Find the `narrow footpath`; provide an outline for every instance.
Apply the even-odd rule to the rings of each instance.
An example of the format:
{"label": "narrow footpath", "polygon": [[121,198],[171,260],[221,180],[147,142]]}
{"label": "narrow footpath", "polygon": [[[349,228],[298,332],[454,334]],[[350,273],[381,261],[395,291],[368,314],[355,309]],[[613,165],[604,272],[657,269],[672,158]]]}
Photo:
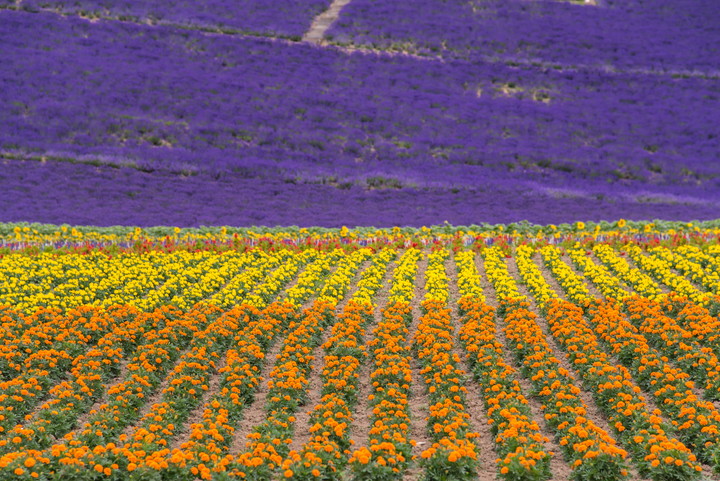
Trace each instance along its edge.
{"label": "narrow footpath", "polygon": [[308,32],[303,37],[301,41],[318,44],[323,44],[324,37],[326,32],[338,18],[343,7],[350,3],[351,0],[334,0],[328,8],[314,19]]}

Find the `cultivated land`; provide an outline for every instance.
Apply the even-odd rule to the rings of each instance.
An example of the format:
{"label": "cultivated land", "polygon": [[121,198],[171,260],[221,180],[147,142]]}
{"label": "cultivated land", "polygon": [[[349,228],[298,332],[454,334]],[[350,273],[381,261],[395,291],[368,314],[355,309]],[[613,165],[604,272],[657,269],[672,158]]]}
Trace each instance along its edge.
{"label": "cultivated land", "polygon": [[196,1],[0,0],[0,223],[0,243],[0,479],[62,481],[136,480],[509,481],[720,480],[720,219],[720,188],[719,165],[720,31],[715,0],[403,0],[202,0]]}
{"label": "cultivated land", "polygon": [[17,226],[5,237],[0,262],[3,348],[0,352],[0,467],[3,479],[228,479],[504,479],[651,479],[658,480],[719,479],[720,407],[720,342],[718,335],[720,248],[716,227],[682,224],[662,227],[621,222],[606,227],[584,225],[485,229],[438,228],[417,230],[291,232],[202,234],[178,229],[161,238],[137,229],[126,234],[59,229],[53,233]]}
{"label": "cultivated land", "polygon": [[526,220],[539,224],[623,218],[712,219],[720,212],[718,115],[720,38],[714,0],[603,1],[594,5],[584,2],[505,0],[415,0],[403,2],[305,0],[164,2],[122,1],[0,1],[0,182],[0,220],[103,225],[293,225],[339,227],[343,225],[429,225],[444,221],[458,225]]}

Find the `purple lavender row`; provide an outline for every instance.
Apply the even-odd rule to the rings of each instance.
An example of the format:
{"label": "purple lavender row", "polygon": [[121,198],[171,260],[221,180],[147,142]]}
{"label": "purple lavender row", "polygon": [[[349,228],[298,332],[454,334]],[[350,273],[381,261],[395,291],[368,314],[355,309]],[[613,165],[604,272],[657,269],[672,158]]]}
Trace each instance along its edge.
{"label": "purple lavender row", "polygon": [[75,17],[0,11],[0,150],[6,154],[67,159],[181,173],[237,174],[252,177],[272,175],[294,181],[328,181],[341,187],[364,181],[369,188],[428,187],[472,187],[504,174],[521,179],[540,179],[545,186],[571,185],[584,190],[579,181],[601,185],[621,181],[636,190],[683,196],[693,192],[703,198],[716,192],[720,165],[717,161],[720,81],[695,78],[682,79],[634,74],[608,74],[596,71],[558,72],[478,62],[423,60],[402,56],[353,53],[270,40],[202,34],[197,32],[116,22],[94,23]]}
{"label": "purple lavender row", "polygon": [[295,39],[299,39],[309,28],[314,18],[328,7],[332,0],[203,0],[199,1],[177,0],[87,0],[75,0],[71,2],[60,0],[23,0],[20,4],[23,9],[32,11],[43,10],[51,10],[69,14],[81,14],[88,17],[105,18],[113,18],[136,22],[168,23],[187,27],[222,31],[228,33],[248,33],[256,35],[277,35]]}
{"label": "purple lavender row", "polygon": [[620,69],[663,71],[685,74],[697,71],[716,76],[720,75],[720,25],[717,2],[713,0],[593,0],[583,1],[523,0],[407,0],[399,3],[381,0],[354,0],[343,10],[340,18],[326,35],[336,41],[372,45],[382,48],[410,49],[426,54],[468,59],[489,58],[507,61],[524,61],[571,66],[586,66],[606,70]]}
{"label": "purple lavender row", "polygon": [[118,169],[66,163],[0,160],[0,221],[106,226],[119,225],[137,225],[145,227],[163,225],[186,227],[203,225],[266,226],[288,225],[333,227],[348,226],[411,226],[434,225],[446,221],[455,225],[516,222],[523,220],[543,224],[594,220],[633,219],[710,220],[720,216],[717,202],[680,202],[670,198],[651,203],[634,201],[632,197],[607,194],[601,199],[591,195],[557,196],[512,180],[491,178],[476,187],[452,190],[447,188],[413,188],[369,190],[357,185],[344,189],[319,184],[289,183],[275,177],[244,178],[236,175],[223,176],[218,180],[208,174],[186,177],[158,172],[146,173],[128,168]]}

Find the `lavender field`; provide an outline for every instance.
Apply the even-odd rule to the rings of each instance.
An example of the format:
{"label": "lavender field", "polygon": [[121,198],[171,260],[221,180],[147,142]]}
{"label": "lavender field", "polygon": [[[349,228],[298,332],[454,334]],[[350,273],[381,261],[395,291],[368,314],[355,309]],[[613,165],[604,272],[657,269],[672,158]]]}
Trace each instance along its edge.
{"label": "lavender field", "polygon": [[74,1],[0,1],[0,220],[105,225],[411,225],[513,222],[553,223],[620,218],[686,220],[720,218],[720,16],[710,0],[600,1],[590,4],[556,1],[352,1],[341,10],[321,45],[301,40],[330,1],[226,2]]}
{"label": "lavender field", "polygon": [[712,0],[581,0],[555,1],[493,0],[472,1],[452,0],[441,2],[433,0],[412,0],[401,2],[384,2],[380,0],[353,0],[327,35],[337,41],[413,52],[445,58],[461,58],[482,61],[529,64],[552,69],[587,69],[611,72],[632,72],[687,75],[709,78],[718,78],[720,71],[717,58],[720,54],[720,26],[717,3]]}

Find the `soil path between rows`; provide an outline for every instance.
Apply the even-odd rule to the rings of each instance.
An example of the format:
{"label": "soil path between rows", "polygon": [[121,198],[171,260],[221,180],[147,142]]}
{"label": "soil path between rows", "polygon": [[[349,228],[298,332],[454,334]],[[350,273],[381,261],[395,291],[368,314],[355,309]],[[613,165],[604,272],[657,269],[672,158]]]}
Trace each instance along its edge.
{"label": "soil path between rows", "polygon": [[[407,481],[418,481],[422,476],[422,470],[419,466],[420,453],[432,445],[432,441],[427,431],[427,419],[429,415],[429,401],[425,385],[424,378],[420,372],[419,362],[413,353],[410,362],[412,377],[409,402],[410,424],[410,438],[416,443],[412,450],[412,454],[417,456],[416,461],[411,464],[403,479]],[[424,252],[419,262],[414,284],[414,294],[411,302],[412,312],[412,322],[409,328],[407,342],[410,347],[419,327],[421,313],[421,305],[425,290],[426,272],[428,265],[428,252]]]}
{"label": "soil path between rows", "polygon": [[453,352],[461,361],[459,366],[466,374],[463,386],[467,389],[466,396],[466,409],[470,417],[469,422],[471,430],[478,433],[481,437],[475,438],[480,466],[477,480],[482,481],[495,481],[497,477],[496,473],[497,469],[495,461],[499,454],[495,450],[494,434],[492,434],[484,403],[483,387],[474,379],[466,357],[462,351],[458,334],[461,323],[458,313],[458,301],[460,297],[457,272],[452,256],[446,263],[445,267],[449,282],[449,300],[448,307],[450,308],[454,331],[453,338]]}
{"label": "soil path between rows", "polygon": [[[323,333],[321,341],[313,352],[313,358],[311,370],[308,376],[309,381],[307,402],[298,409],[294,428],[294,434],[289,445],[290,450],[300,451],[306,443],[310,442],[311,436],[309,420],[315,408],[321,401],[323,384],[321,373],[325,363],[323,346],[331,336],[334,326],[328,326]],[[347,291],[336,307],[335,313],[336,319],[340,316],[351,297],[357,291],[360,278],[372,262],[366,261],[358,267]]]}
{"label": "soil path between rows", "polygon": [[[364,446],[368,446],[371,426],[372,410],[368,397],[373,393],[373,387],[370,375],[374,367],[371,359],[369,350],[366,350],[367,357],[361,366],[359,374],[357,403],[353,413],[353,420],[350,430],[350,437],[354,449]],[[392,283],[392,276],[397,262],[389,264],[382,282],[382,287],[376,294],[376,298],[373,321],[365,330],[364,343],[367,347],[368,341],[374,338],[373,332],[382,318],[382,312],[388,303],[389,293]],[[402,255],[400,251],[397,255],[398,260]]]}
{"label": "soil path between rows", "polygon": [[[253,399],[245,408],[242,415],[242,419],[236,428],[228,452],[234,457],[244,450],[248,441],[247,436],[252,433],[254,428],[266,419],[265,409],[269,392],[269,376],[277,361],[288,333],[287,329],[275,336],[269,349],[265,356],[259,376],[259,385],[254,394]],[[312,306],[315,299],[323,286],[318,286],[314,294],[298,310],[299,315]],[[307,268],[307,264],[303,269],[299,270],[291,283],[287,285],[283,292],[287,291],[295,286]],[[325,278],[330,278],[337,268],[335,264]],[[283,295],[278,295],[275,299],[281,299]]]}
{"label": "soil path between rows", "polygon": [[[549,440],[544,445],[545,451],[554,453],[550,460],[550,468],[553,481],[569,481],[572,476],[571,467],[563,457],[561,449],[555,440],[553,433],[547,428],[541,403],[534,397],[530,395],[532,388],[529,381],[520,374],[520,367],[509,351],[504,333],[496,316],[495,325],[495,338],[503,346],[502,350],[505,363],[515,369],[515,377],[520,385],[523,395],[527,400],[532,414],[532,418],[540,428],[541,434]],[[480,275],[482,287],[488,304],[495,307],[500,306],[493,286],[489,283],[482,258],[479,255],[476,259],[476,266]]]}

